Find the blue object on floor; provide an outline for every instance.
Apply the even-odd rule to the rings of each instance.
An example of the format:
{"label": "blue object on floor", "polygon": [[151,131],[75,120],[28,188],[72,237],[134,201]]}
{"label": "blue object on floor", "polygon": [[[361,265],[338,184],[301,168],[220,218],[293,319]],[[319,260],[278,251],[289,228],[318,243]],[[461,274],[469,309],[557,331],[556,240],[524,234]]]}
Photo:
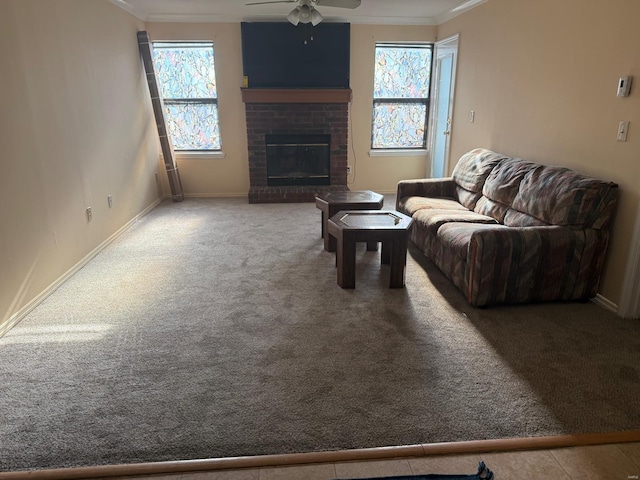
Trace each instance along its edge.
{"label": "blue object on floor", "polygon": [[[476,474],[465,475],[451,474],[432,474],[420,475],[398,476],[377,477],[373,477],[354,479],[350,479],[350,480],[490,480],[494,478],[492,472],[486,466],[484,462],[479,462],[478,471]],[[349,480],[349,479],[336,479],[337,480]]]}

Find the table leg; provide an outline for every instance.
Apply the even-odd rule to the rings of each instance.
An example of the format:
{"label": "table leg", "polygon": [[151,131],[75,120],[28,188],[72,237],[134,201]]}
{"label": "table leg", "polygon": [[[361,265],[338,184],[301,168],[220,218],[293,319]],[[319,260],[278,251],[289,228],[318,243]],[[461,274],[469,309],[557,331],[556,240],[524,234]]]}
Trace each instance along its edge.
{"label": "table leg", "polygon": [[324,211],[322,209],[321,211],[321,238],[325,239],[325,232],[327,228],[327,219]]}
{"label": "table leg", "polygon": [[408,239],[407,235],[398,235],[394,241],[391,249],[390,274],[390,288],[402,288],[405,284],[405,271]]}
{"label": "table leg", "polygon": [[393,247],[393,242],[388,241],[384,241],[383,243],[382,241],[381,263],[384,264],[389,264],[391,259],[391,251]]}
{"label": "table leg", "polygon": [[[329,252],[336,252],[337,244],[336,238],[331,235],[325,227],[325,250]],[[326,219],[330,218],[337,214],[339,210],[336,210],[337,206],[329,205],[328,210],[326,213]]]}
{"label": "table leg", "polygon": [[324,242],[324,250],[330,252],[336,252],[336,239],[329,232],[327,226],[327,222],[329,218],[333,215],[330,209],[326,212],[322,210],[323,218],[322,217],[323,224],[323,228],[322,230]]}
{"label": "table leg", "polygon": [[345,238],[344,232],[337,239],[337,249],[336,253],[337,271],[337,284],[343,288],[355,288],[355,263],[356,243],[350,238]]}
{"label": "table leg", "polygon": [[329,252],[335,252],[337,247],[337,243],[336,238],[329,234],[327,234],[327,239],[325,239],[325,250]]}

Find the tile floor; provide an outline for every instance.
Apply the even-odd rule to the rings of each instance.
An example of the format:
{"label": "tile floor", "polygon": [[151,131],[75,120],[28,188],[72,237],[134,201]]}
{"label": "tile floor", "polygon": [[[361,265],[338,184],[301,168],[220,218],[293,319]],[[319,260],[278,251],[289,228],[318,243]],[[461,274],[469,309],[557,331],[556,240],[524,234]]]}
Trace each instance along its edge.
{"label": "tile floor", "polygon": [[373,461],[335,463],[204,472],[178,475],[166,475],[128,478],[141,478],[163,480],[325,480],[436,473],[445,474],[450,473],[467,474],[476,472],[479,460],[483,460],[494,473],[495,480],[640,480],[640,443],[617,444],[514,452],[439,456]]}

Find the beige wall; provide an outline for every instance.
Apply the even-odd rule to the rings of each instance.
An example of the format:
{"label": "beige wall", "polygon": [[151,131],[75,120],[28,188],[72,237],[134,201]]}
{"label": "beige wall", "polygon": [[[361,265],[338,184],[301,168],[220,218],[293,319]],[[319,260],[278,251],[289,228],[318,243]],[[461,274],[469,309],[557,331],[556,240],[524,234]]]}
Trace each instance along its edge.
{"label": "beige wall", "polygon": [[411,41],[424,42],[434,42],[436,37],[436,26],[395,26],[373,25],[351,25],[351,85],[353,92],[353,99],[350,107],[351,121],[349,153],[348,162],[352,167],[352,173],[348,178],[351,190],[363,190],[368,189],[383,193],[395,193],[398,180],[424,177],[427,170],[427,156],[379,157],[370,157],[373,95],[374,65],[375,42]]}
{"label": "beige wall", "polygon": [[[636,24],[640,16],[640,3],[636,0],[611,0],[605,3],[592,0],[490,0],[476,8],[440,26],[438,32],[439,39],[460,33],[459,54],[452,136],[451,169],[466,150],[479,146],[541,163],[563,165],[596,177],[617,182],[621,188],[621,198],[600,293],[612,302],[619,304],[626,263],[629,256],[630,242],[640,198],[640,57],[638,51],[640,32]],[[619,75],[634,75],[636,84],[629,98],[616,98],[616,86]],[[627,143],[616,142],[617,125],[620,120],[632,121]],[[476,110],[475,123],[469,123],[469,110]]]}
{"label": "beige wall", "polygon": [[[160,197],[154,177],[158,167],[157,133],[152,130],[150,102],[137,48],[136,31],[144,26],[130,15],[105,0],[84,1],[80,0],[1,0],[0,5],[0,124],[1,166],[0,191],[0,328],[17,312],[131,219]],[[88,223],[85,210],[90,205],[93,210],[93,221]],[[113,208],[108,208],[107,197],[113,195]]]}
{"label": "beige wall", "polygon": [[[147,29],[153,41],[172,40],[212,40],[214,44],[219,103],[220,124],[223,147],[226,157],[222,159],[200,159],[178,158],[178,166],[186,195],[236,196],[246,196],[249,188],[249,182],[245,112],[240,91],[242,84],[242,62],[240,24],[147,23]],[[351,25],[351,85],[353,92],[351,111],[352,133],[349,148],[349,164],[355,167],[349,179],[351,189],[372,189],[383,193],[395,192],[397,180],[424,176],[426,169],[426,157],[369,157],[371,130],[374,57],[375,43],[383,41],[434,41],[436,27]]]}

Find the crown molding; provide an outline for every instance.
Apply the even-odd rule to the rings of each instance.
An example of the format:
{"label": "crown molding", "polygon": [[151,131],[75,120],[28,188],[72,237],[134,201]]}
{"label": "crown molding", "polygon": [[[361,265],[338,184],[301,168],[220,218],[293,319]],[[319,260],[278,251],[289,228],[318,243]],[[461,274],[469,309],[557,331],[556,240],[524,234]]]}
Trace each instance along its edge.
{"label": "crown molding", "polygon": [[281,15],[277,16],[272,15],[266,16],[254,16],[249,18],[245,18],[241,16],[210,14],[148,14],[145,21],[149,22],[168,23],[166,22],[183,23],[238,23],[246,21],[264,21],[274,21],[282,22],[283,18]]}
{"label": "crown molding", "polygon": [[[253,15],[249,17],[245,16],[219,15],[212,14],[208,15],[198,14],[150,14],[141,19],[148,22],[152,22],[165,23],[169,22],[182,23],[228,23],[251,22],[283,22],[283,15]],[[437,25],[437,19],[433,17],[384,17],[386,18],[361,16],[351,18],[347,17],[325,16],[322,23],[334,23],[338,22],[356,24],[381,25]],[[117,5],[119,0],[109,0]]]}
{"label": "crown molding", "polygon": [[[179,13],[151,14],[139,10],[126,0],[108,0],[109,2],[126,11],[144,22],[151,22],[166,23],[170,22],[181,23],[223,23],[256,22],[276,22],[283,21],[282,15],[252,15],[248,16],[223,14],[183,14]],[[469,0],[458,7],[437,17],[404,16],[390,17],[383,17],[350,15],[340,16],[325,16],[324,22],[342,22],[355,24],[378,25],[419,25],[434,26],[439,25],[488,1],[489,0]]]}
{"label": "crown molding", "polygon": [[464,3],[450,11],[443,14],[437,17],[437,25],[440,25],[480,5],[488,1],[489,0],[469,0]]}
{"label": "crown molding", "polygon": [[138,10],[130,4],[125,0],[107,0],[111,3],[115,5],[133,15],[139,19],[143,21],[147,21],[147,15],[144,13]]}
{"label": "crown molding", "polygon": [[437,19],[433,17],[374,17],[360,16],[342,20],[354,24],[381,25],[437,25]]}

